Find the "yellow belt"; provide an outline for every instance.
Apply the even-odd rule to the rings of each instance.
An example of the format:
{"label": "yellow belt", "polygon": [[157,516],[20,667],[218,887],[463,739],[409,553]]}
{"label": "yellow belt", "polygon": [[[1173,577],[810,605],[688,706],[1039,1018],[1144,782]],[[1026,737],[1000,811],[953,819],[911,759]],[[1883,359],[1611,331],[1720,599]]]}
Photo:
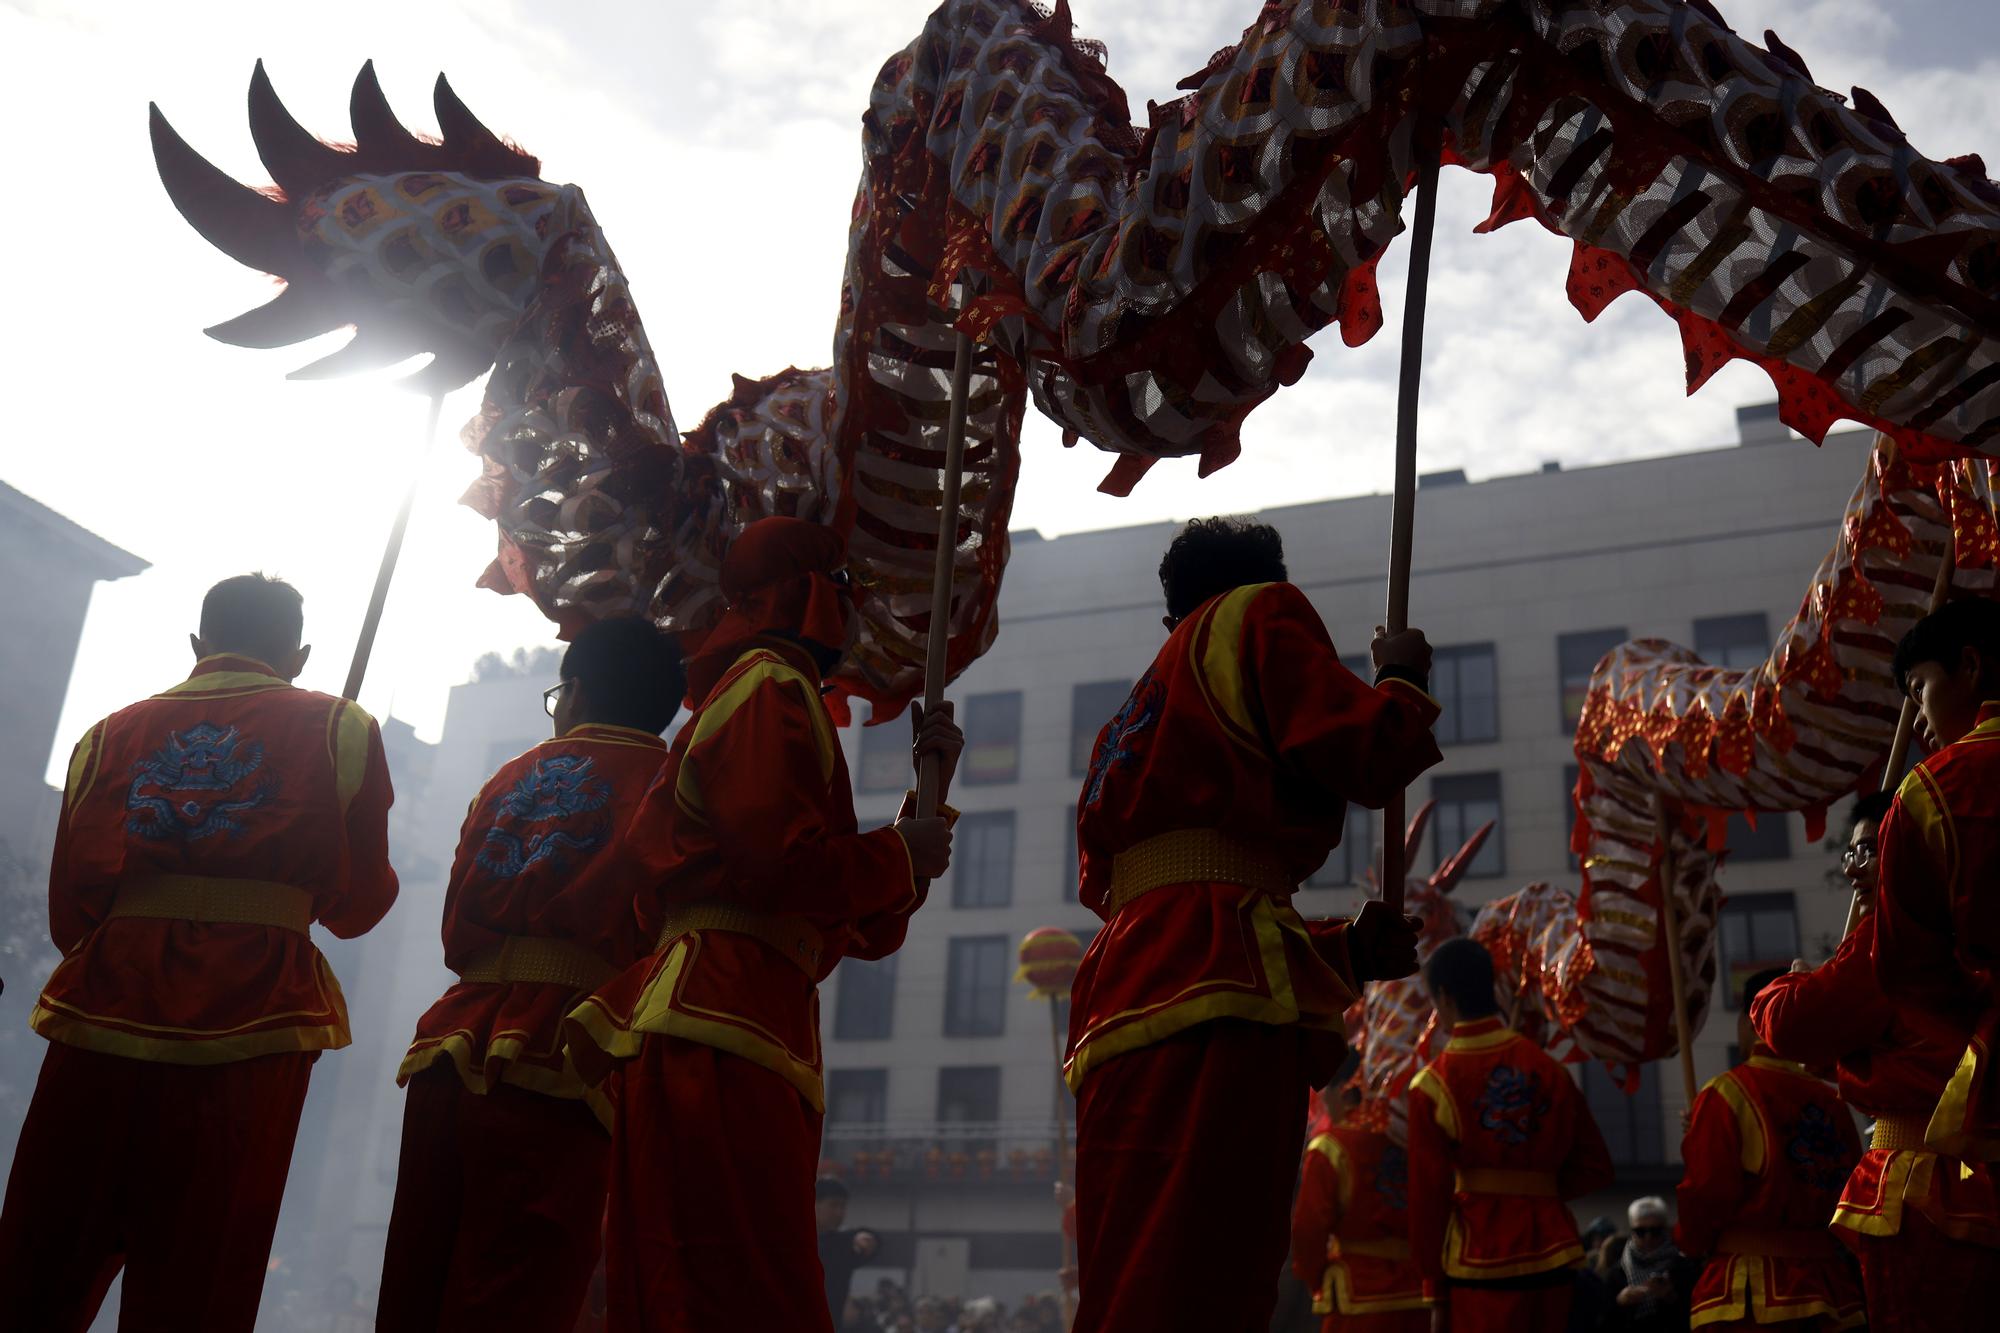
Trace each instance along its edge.
{"label": "yellow belt", "polygon": [[1235,883],[1277,896],[1287,896],[1297,887],[1277,861],[1257,853],[1213,829],[1179,830],[1149,838],[1114,856],[1110,904],[1114,913],[1151,890],[1168,885],[1201,882]]}
{"label": "yellow belt", "polygon": [[1456,1190],[1463,1193],[1518,1196],[1559,1197],[1557,1178],[1551,1173],[1509,1169],[1472,1167],[1460,1169],[1456,1176]]}
{"label": "yellow belt", "polygon": [[1921,1114],[1879,1116],[1875,1121],[1871,1135],[1870,1148],[1877,1151],[1928,1150],[1925,1140],[1929,1117]]}
{"label": "yellow belt", "polygon": [[458,974],[465,982],[553,984],[580,991],[594,991],[616,975],[616,969],[593,951],[573,941],[546,937],[508,936],[497,945],[477,953]]}
{"label": "yellow belt", "polygon": [[1334,1236],[1334,1257],[1367,1257],[1388,1260],[1408,1260],[1411,1256],[1411,1248],[1407,1240],[1392,1238],[1347,1240]]}
{"label": "yellow belt", "polygon": [[1823,1259],[1837,1257],[1842,1249],[1828,1232],[1800,1229],[1759,1229],[1734,1227],[1723,1230],[1713,1246],[1716,1253],[1755,1257],[1801,1259]]}
{"label": "yellow belt", "polygon": [[804,919],[789,915],[763,913],[727,903],[695,903],[670,908],[655,947],[663,948],[678,936],[701,930],[715,930],[747,935],[762,941],[799,967],[809,978],[817,980],[825,943],[819,930]]}
{"label": "yellow belt", "polygon": [[260,880],[184,875],[159,875],[119,885],[107,917],[165,919],[209,923],[231,923],[270,926],[308,935],[313,915],[313,898],[310,892],[290,885]]}

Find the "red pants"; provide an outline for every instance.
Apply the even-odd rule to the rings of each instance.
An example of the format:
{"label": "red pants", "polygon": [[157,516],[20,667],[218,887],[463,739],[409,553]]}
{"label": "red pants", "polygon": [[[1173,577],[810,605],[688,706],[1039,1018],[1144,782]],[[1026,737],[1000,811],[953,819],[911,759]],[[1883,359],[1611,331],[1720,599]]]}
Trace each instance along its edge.
{"label": "red pants", "polygon": [[603,1220],[608,1138],[585,1102],[555,1098],[502,1083],[483,1096],[467,1090],[450,1064],[442,1063],[416,1076],[408,1087],[396,1194],[388,1231],[376,1328],[379,1333],[573,1333],[598,1258]]}
{"label": "red pants", "polygon": [[639,1056],[619,1066],[613,1076],[618,1113],[612,1144],[606,1227],[607,1326],[611,1333],[779,1333],[832,1333],[818,1254],[813,1198],[821,1119],[785,1079],[749,1061],[702,1044],[650,1034]]}
{"label": "red pants", "polygon": [[1889,1236],[1859,1236],[1841,1233],[1859,1256],[1870,1329],[1908,1333],[1988,1327],[1995,1301],[1993,1275],[2000,1266],[2000,1251],[1949,1239],[1914,1208],[1904,1208],[1900,1234]]}
{"label": "red pants", "polygon": [[1351,1314],[1331,1313],[1325,1316],[1321,1328],[1321,1333],[1430,1333],[1430,1312],[1426,1309],[1413,1310],[1367,1314]]}
{"label": "red pants", "polygon": [[254,1326],[298,1124],[315,1053],[285,1053],[208,1066],[175,1065],[118,1057],[51,1042],[19,1138],[0,1220],[0,1328],[75,1333],[87,1330],[114,1276],[124,1268],[121,1327],[156,1333],[249,1333]]}
{"label": "red pants", "polygon": [[1574,1289],[1565,1271],[1561,1285],[1523,1289],[1473,1285],[1451,1285],[1447,1288],[1448,1306],[1447,1330],[1454,1333],[1559,1333],[1566,1328]]}
{"label": "red pants", "polygon": [[1266,1333],[1289,1246],[1290,1199],[1303,1144],[1306,1109],[1305,1036],[1295,1028],[1219,1019],[1186,1030],[1158,1044],[1120,1055],[1087,1074],[1079,1094],[1077,1205],[1081,1304],[1072,1333],[1157,1333],[1174,1328],[1219,1333]]}

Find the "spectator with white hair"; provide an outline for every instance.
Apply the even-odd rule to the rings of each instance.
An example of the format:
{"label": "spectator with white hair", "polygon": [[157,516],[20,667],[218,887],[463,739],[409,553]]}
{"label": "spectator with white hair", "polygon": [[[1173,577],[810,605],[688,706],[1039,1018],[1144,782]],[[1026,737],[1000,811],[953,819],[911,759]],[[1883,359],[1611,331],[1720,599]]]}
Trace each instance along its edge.
{"label": "spectator with white hair", "polygon": [[1607,1327],[1626,1333],[1682,1333],[1689,1328],[1688,1301],[1695,1266],[1682,1255],[1672,1240],[1672,1217],[1666,1201],[1656,1195],[1635,1199],[1627,1209],[1631,1238],[1611,1275],[1615,1285],[1621,1277],[1624,1284],[1616,1296]]}

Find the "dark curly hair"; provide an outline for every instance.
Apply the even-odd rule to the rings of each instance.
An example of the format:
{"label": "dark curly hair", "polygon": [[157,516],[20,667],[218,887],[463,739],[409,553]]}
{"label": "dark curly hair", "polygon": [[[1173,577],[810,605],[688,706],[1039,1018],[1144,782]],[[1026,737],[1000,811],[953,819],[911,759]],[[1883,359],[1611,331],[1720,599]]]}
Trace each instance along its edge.
{"label": "dark curly hair", "polygon": [[1215,595],[1249,584],[1284,581],[1288,578],[1280,534],[1270,525],[1240,518],[1215,517],[1191,520],[1171,541],[1158,568],[1169,616],[1179,622]]}

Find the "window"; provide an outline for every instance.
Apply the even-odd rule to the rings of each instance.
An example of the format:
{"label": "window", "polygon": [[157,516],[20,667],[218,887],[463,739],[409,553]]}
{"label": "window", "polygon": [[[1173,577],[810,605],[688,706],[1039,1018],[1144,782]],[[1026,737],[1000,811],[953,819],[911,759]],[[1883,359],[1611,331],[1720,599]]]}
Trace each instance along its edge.
{"label": "window", "polygon": [[1374,852],[1373,835],[1377,819],[1376,813],[1351,803],[1346,812],[1343,836],[1339,845],[1334,848],[1323,865],[1307,881],[1307,886],[1317,888],[1361,885],[1365,871],[1372,865]]}
{"label": "window", "polygon": [[834,1036],[842,1040],[876,1040],[889,1038],[892,1034],[896,957],[890,956],[874,962],[848,957],[837,965]]}
{"label": "window", "polygon": [[1112,680],[1078,684],[1073,687],[1070,732],[1070,774],[1080,777],[1087,773],[1098,733],[1124,702],[1132,687],[1129,681]]}
{"label": "window", "polygon": [[1565,733],[1573,732],[1586,702],[1592,671],[1603,656],[1630,638],[1627,629],[1618,627],[1559,635],[1557,642],[1561,724]]}
{"label": "window", "polygon": [[1620,1166],[1655,1166],[1664,1164],[1663,1130],[1658,1061],[1641,1065],[1637,1087],[1629,1096],[1600,1063],[1583,1065],[1582,1082],[1586,1101],[1607,1143],[1613,1164]]}
{"label": "window", "polygon": [[1002,935],[958,938],[950,940],[947,965],[944,1035],[971,1037],[1000,1035],[1004,1029],[1006,993],[1009,980],[1009,937]]}
{"label": "window", "polygon": [[1782,812],[1759,812],[1755,829],[1740,812],[1729,815],[1727,830],[1727,844],[1731,861],[1737,862],[1787,859],[1791,854],[1789,831],[1789,816]]}
{"label": "window", "polygon": [[1790,892],[1735,894],[1723,901],[1719,922],[1721,952],[1724,969],[1721,981],[1725,1009],[1736,1010],[1742,986],[1752,974],[1767,968],[1788,969],[1800,951],[1795,895]]}
{"label": "window", "polygon": [[970,696],[966,701],[963,719],[965,746],[957,777],[968,785],[1013,783],[1018,777],[1022,694],[1018,690]]}
{"label": "window", "polygon": [[1080,877],[1080,860],[1077,837],[1078,809],[1074,804],[1067,808],[1065,820],[1065,857],[1063,870],[1062,901],[1075,903],[1079,901]]}
{"label": "window", "polygon": [[1762,612],[1738,614],[1698,619],[1694,622],[1695,650],[1702,660],[1713,666],[1741,669],[1757,667],[1771,655],[1772,645],[1767,616]]}
{"label": "window", "polygon": [[860,731],[860,757],[857,787],[861,792],[880,792],[906,789],[914,783],[911,756],[911,734],[902,714],[896,714],[880,722],[862,727]]}
{"label": "window", "polygon": [[887,1070],[883,1069],[837,1069],[828,1071],[826,1090],[826,1120],[829,1127],[841,1126],[881,1125],[886,1119]]}
{"label": "window", "polygon": [[1463,847],[1472,834],[1489,819],[1497,823],[1466,872],[1471,878],[1504,874],[1503,828],[1496,826],[1501,814],[1500,776],[1496,773],[1442,775],[1433,779],[1431,793],[1436,805],[1432,820],[1433,870]]}
{"label": "window", "polygon": [[1429,689],[1443,708],[1434,730],[1439,744],[1487,742],[1498,740],[1497,682],[1494,645],[1489,643],[1435,649]]}
{"label": "window", "polygon": [[955,826],[952,861],[953,901],[954,908],[1007,907],[1011,902],[1016,817],[1013,811],[962,813]]}
{"label": "window", "polygon": [[938,1096],[937,1117],[941,1136],[961,1151],[993,1146],[991,1142],[974,1140],[964,1137],[966,1127],[978,1126],[990,1128],[1000,1119],[1000,1069],[996,1066],[940,1067],[938,1071]]}

